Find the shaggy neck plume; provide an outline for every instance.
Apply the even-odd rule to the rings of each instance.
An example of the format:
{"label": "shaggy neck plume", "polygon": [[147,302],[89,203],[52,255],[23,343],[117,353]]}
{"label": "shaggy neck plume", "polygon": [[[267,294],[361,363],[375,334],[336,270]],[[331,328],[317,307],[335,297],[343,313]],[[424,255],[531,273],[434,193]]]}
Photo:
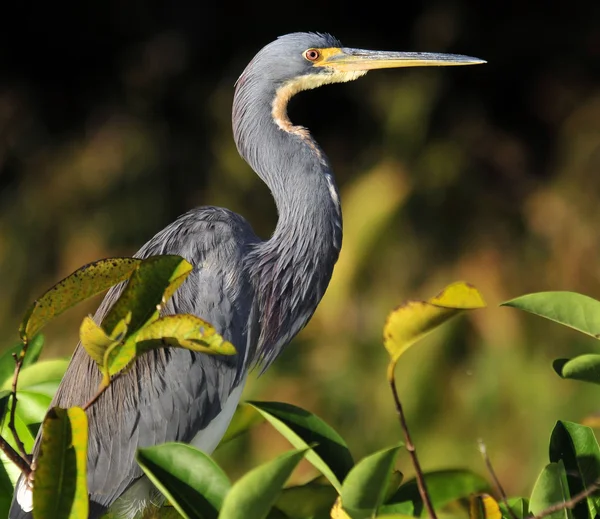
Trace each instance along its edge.
{"label": "shaggy neck plume", "polygon": [[238,81],[233,104],[233,124],[234,136],[239,152],[271,190],[277,207],[279,218],[275,231],[270,239],[257,245],[247,258],[247,265],[257,289],[260,332],[257,351],[253,352],[252,360],[266,368],[277,356],[285,344],[304,327],[314,312],[327,287],[340,251],[342,238],[342,223],[338,192],[325,155],[305,128],[292,125],[287,116],[286,108],[288,100],[295,91],[286,84],[275,89],[268,79],[245,74]]}

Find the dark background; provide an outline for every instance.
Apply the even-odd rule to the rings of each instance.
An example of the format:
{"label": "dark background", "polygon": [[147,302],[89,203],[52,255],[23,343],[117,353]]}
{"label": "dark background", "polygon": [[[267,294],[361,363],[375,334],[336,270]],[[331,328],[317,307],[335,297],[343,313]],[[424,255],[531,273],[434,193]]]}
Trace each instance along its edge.
{"label": "dark background", "polygon": [[[380,345],[381,328],[388,310],[407,297],[427,298],[455,279],[468,279],[480,288],[491,307],[447,327],[403,359],[398,377],[426,468],[467,465],[483,473],[475,439],[484,438],[509,492],[527,492],[546,459],[547,438],[556,419],[580,420],[597,409],[597,388],[558,380],[550,365],[551,358],[594,350],[596,343],[551,324],[496,307],[502,301],[526,292],[556,289],[579,291],[600,298],[599,224],[600,220],[600,2],[403,2],[390,9],[387,4],[305,3],[95,2],[74,4],[24,3],[3,7],[0,25],[0,288],[1,348],[15,342],[18,322],[28,302],[76,267],[102,257],[131,254],[157,231],[193,205],[219,204],[244,214],[266,239],[277,218],[269,193],[238,156],[231,138],[230,115],[234,81],[258,49],[279,35],[295,31],[329,31],[349,47],[463,53],[488,60],[487,66],[373,72],[359,82],[306,92],[291,102],[292,121],[308,126],[331,158],[341,191],[345,222],[344,248],[332,285],[313,321],[268,374],[250,383],[245,397],[290,401],[319,413],[345,436],[358,456],[398,441],[398,430],[385,379],[385,354]],[[265,426],[218,454],[233,474],[288,447]],[[47,330],[47,356],[69,355],[76,344],[79,319],[97,303],[70,312]]]}

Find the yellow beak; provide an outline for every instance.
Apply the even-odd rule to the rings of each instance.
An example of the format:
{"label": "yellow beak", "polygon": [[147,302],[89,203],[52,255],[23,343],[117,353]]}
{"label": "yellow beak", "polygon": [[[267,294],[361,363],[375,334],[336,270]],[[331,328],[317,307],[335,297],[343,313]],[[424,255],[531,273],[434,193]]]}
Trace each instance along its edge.
{"label": "yellow beak", "polygon": [[349,48],[322,49],[322,59],[314,63],[314,66],[320,66],[329,67],[341,72],[360,71],[366,71],[375,69],[409,67],[474,65],[486,63],[486,61],[477,58],[461,55],[437,53],[373,51]]}

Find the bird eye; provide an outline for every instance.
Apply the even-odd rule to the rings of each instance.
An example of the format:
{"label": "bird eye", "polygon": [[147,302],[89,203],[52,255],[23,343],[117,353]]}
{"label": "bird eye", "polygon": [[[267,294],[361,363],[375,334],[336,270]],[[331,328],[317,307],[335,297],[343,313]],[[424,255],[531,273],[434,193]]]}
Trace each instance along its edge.
{"label": "bird eye", "polygon": [[316,61],[320,56],[320,54],[318,50],[314,49],[309,49],[304,52],[304,56],[306,60],[312,61]]}

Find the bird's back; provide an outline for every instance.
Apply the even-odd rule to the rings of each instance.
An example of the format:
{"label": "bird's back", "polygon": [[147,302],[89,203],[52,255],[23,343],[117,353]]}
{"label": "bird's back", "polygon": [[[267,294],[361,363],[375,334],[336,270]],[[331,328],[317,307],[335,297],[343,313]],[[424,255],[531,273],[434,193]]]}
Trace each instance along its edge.
{"label": "bird's back", "polygon": [[[236,347],[238,354],[233,357],[211,356],[173,348],[151,351],[139,358],[129,370],[114,379],[110,387],[89,410],[88,486],[94,517],[115,502],[143,473],[134,460],[136,448],[170,441],[195,442],[210,450],[215,447],[221,437],[204,438],[201,431],[220,413],[231,392],[244,381],[246,369],[251,357],[256,324],[253,320],[253,289],[244,266],[244,257],[257,240],[248,223],[238,215],[222,208],[204,207],[188,212],[155,236],[135,255],[141,258],[161,254],[179,254],[191,262],[195,268],[165,307],[163,313],[191,313],[208,321]],[[53,406],[67,407],[85,404],[97,391],[101,378],[98,368],[79,344],[52,403]],[[109,291],[95,317],[99,323],[124,287],[120,285]],[[13,503],[10,519],[24,517],[18,504]],[[230,402],[228,408],[232,412],[237,402]],[[235,391],[238,400],[240,391]]]}

